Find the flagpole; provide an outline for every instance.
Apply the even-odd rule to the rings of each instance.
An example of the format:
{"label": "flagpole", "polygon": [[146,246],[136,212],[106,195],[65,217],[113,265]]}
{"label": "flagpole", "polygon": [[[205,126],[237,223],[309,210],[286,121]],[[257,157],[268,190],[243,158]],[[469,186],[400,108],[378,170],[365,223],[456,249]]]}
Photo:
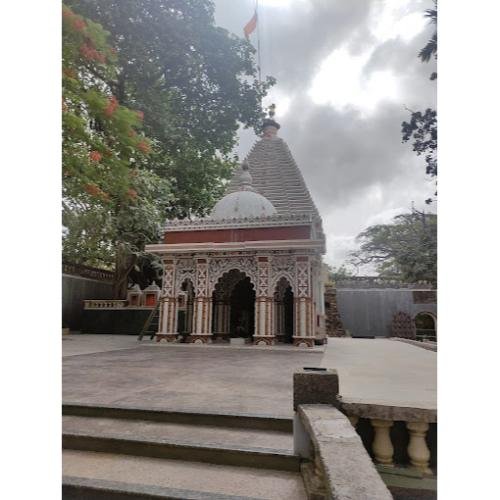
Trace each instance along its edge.
{"label": "flagpole", "polygon": [[258,73],[259,83],[262,83],[261,72],[261,57],[260,36],[260,20],[258,11],[259,1],[260,0],[256,0],[255,9],[255,11],[257,15],[257,45],[258,67]]}

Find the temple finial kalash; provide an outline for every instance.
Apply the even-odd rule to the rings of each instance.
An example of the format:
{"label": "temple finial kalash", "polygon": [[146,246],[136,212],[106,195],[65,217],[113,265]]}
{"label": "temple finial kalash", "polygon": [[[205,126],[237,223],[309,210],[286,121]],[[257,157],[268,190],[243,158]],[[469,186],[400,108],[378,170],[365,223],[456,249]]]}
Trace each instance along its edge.
{"label": "temple finial kalash", "polygon": [[241,172],[239,178],[240,182],[241,190],[250,191],[255,191],[252,186],[252,182],[253,180],[251,175],[249,171],[249,167],[248,163],[245,159],[241,165]]}
{"label": "temple finial kalash", "polygon": [[277,132],[280,128],[280,124],[275,121],[274,117],[276,113],[276,106],[273,102],[267,109],[268,117],[263,120],[263,124],[262,128],[263,134],[263,138],[267,138],[271,139],[277,136]]}

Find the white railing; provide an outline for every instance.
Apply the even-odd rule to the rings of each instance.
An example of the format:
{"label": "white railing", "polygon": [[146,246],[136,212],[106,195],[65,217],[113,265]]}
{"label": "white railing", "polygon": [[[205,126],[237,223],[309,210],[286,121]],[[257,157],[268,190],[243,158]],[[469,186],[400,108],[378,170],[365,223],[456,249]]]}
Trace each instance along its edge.
{"label": "white railing", "polygon": [[377,493],[372,489],[374,464],[381,478],[388,487],[396,486],[401,477],[415,489],[434,489],[436,479],[436,455],[437,411],[431,407],[420,408],[363,402],[340,396],[337,370],[311,367],[294,373],[293,382],[294,426],[294,452],[310,461],[302,471],[306,488],[311,497],[365,500],[385,500],[392,497],[378,479]]}
{"label": "white railing", "polygon": [[84,300],[84,309],[118,309],[126,307],[127,302],[126,300]]}
{"label": "white railing", "polygon": [[[370,422],[374,434],[371,449],[376,463],[390,467],[394,466],[394,452],[395,446],[400,447],[401,443],[394,443],[390,432],[395,422],[404,422],[405,427],[408,434],[408,443],[406,447],[406,453],[411,467],[426,475],[434,474],[430,468],[431,454],[427,441],[427,436],[430,426],[437,423],[437,410],[418,408],[402,407],[350,402],[342,402],[340,408],[349,419],[351,423],[358,433],[363,434],[362,430],[357,428],[362,418]],[[435,448],[432,455],[435,455]]]}

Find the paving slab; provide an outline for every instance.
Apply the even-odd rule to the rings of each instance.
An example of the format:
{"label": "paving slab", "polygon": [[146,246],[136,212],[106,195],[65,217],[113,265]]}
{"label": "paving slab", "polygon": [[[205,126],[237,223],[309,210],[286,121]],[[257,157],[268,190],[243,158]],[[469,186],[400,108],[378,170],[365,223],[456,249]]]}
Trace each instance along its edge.
{"label": "paving slab", "polygon": [[399,406],[432,409],[437,409],[437,353],[404,343],[383,339],[330,338],[321,363],[322,367],[337,369],[339,378],[340,394],[345,401],[353,401],[371,404]]}

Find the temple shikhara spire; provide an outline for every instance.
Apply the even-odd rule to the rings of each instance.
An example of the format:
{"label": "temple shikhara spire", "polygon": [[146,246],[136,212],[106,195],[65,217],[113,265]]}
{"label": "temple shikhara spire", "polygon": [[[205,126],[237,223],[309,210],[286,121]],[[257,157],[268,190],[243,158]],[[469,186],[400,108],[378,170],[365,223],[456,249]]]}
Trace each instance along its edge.
{"label": "temple shikhara spire", "polygon": [[207,217],[195,221],[183,220],[168,221],[165,226],[163,242],[147,246],[146,250],[161,257],[164,268],[160,320],[157,340],[178,341],[182,339],[196,343],[238,341],[266,345],[282,342],[311,347],[325,338],[324,273],[322,257],[325,251],[325,239],[320,216],[287,143],[277,135],[281,125],[275,121],[275,106],[271,105],[262,127],[262,135],[255,143],[245,160],[234,173],[225,193]]}
{"label": "temple shikhara spire", "polygon": [[[277,136],[281,125],[274,120],[275,105],[271,105],[269,115],[263,122],[262,135],[262,140],[256,142],[250,152],[245,161],[252,176],[254,189],[269,200],[277,210],[278,214],[286,214],[290,215],[307,213],[316,217],[320,220],[318,211],[312,199],[299,168],[295,161],[289,148],[285,141]],[[238,175],[235,175],[229,185],[228,193],[236,191],[239,185]]]}

